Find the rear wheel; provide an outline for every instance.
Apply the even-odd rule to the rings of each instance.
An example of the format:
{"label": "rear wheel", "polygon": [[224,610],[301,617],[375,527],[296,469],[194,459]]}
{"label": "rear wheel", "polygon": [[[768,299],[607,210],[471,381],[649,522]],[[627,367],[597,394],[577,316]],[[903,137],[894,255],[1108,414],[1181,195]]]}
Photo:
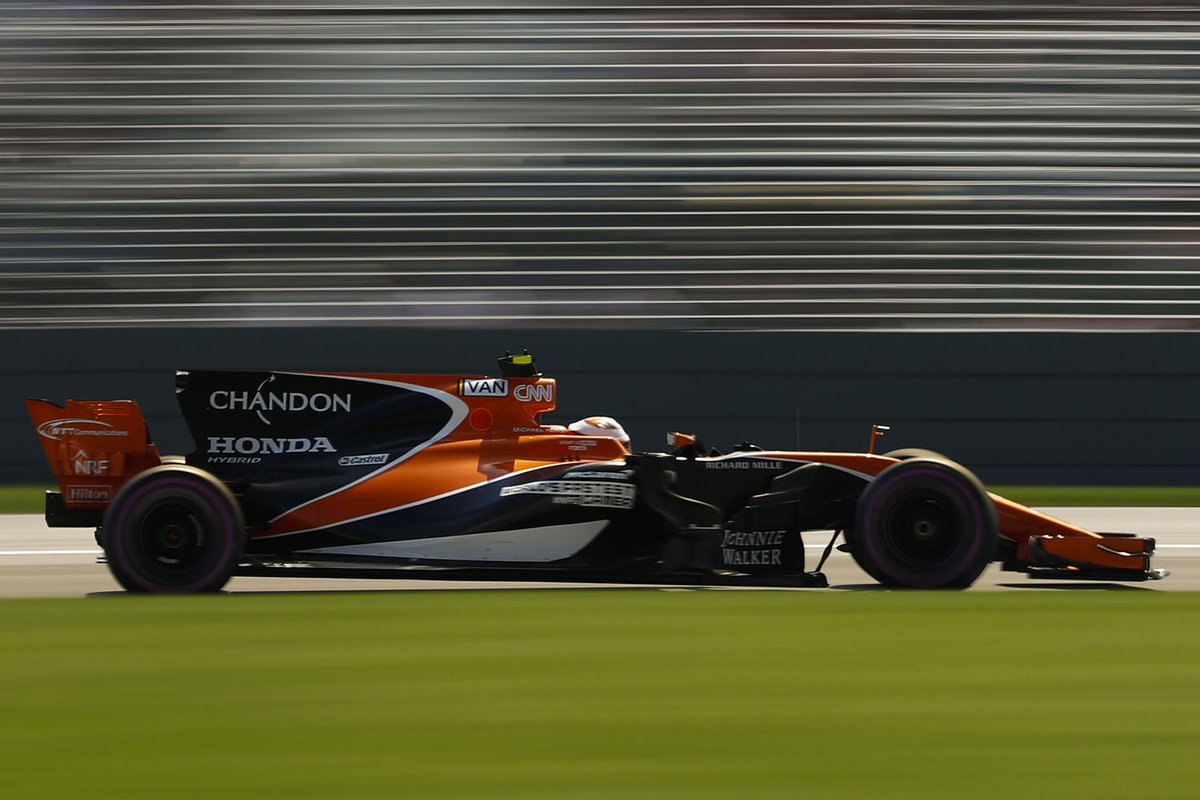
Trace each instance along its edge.
{"label": "rear wheel", "polygon": [[171,464],[154,468],[139,475],[123,487],[107,510],[99,536],[111,573],[125,589],[136,592],[189,593],[216,591],[223,587],[232,575],[243,548],[244,524],[238,502],[221,482],[203,470],[183,465]]}
{"label": "rear wheel", "polygon": [[973,584],[994,556],[999,538],[996,508],[976,476],[953,462],[914,457],[885,469],[866,487],[857,503],[851,546],[855,559],[865,571],[885,586],[904,588],[964,588]]}

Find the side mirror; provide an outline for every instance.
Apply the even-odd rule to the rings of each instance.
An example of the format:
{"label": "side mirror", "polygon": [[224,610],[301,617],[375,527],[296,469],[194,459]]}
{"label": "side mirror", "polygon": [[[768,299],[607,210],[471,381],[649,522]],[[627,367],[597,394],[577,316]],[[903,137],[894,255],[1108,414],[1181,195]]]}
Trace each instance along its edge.
{"label": "side mirror", "polygon": [[694,435],[678,432],[669,432],[666,437],[666,444],[677,449],[690,446],[695,444],[698,438]]}

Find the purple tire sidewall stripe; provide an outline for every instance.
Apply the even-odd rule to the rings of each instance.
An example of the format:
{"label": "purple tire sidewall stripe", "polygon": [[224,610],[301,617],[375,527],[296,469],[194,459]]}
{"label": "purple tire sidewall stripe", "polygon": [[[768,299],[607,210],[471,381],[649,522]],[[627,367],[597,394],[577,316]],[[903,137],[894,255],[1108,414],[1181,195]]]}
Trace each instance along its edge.
{"label": "purple tire sidewall stripe", "polygon": [[[897,477],[903,478],[920,477],[946,480],[946,486],[951,486],[965,502],[972,515],[971,523],[977,529],[984,525],[984,512],[973,492],[968,491],[963,476],[933,468],[922,469],[905,471]],[[878,492],[874,493],[863,514],[870,519],[880,504],[892,494],[892,488],[885,482]],[[868,536],[863,543],[870,552],[870,557],[879,565],[883,554],[879,550],[877,538]],[[975,543],[964,559],[968,563],[973,563],[981,548],[987,545],[981,536]]]}
{"label": "purple tire sidewall stripe", "polygon": [[[130,510],[150,492],[174,486],[199,494],[211,501],[211,509],[223,519],[218,532],[224,541],[225,557],[219,558],[216,567],[201,578],[187,584],[169,585],[170,589],[183,593],[195,592],[218,578],[226,568],[227,555],[237,550],[238,526],[236,516],[230,512],[228,499],[213,487],[197,479],[178,477],[148,479],[142,485],[134,487],[130,494],[124,497],[112,522],[112,527],[119,530],[125,522]],[[160,584],[147,583],[133,567],[126,549],[127,543],[123,537],[107,536],[106,554],[122,571],[144,588],[151,590],[163,588]]]}

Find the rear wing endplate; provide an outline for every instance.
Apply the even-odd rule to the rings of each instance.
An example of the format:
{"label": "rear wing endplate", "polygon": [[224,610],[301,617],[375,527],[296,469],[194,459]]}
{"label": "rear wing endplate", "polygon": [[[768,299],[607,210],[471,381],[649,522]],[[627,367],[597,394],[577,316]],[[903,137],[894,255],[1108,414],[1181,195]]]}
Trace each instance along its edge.
{"label": "rear wing endplate", "polygon": [[145,421],[136,402],[129,400],[70,400],[63,406],[44,400],[29,399],[25,403],[45,454],[62,492],[61,502],[67,509],[104,509],[122,485],[135,475],[161,463],[157,447],[151,442]]}

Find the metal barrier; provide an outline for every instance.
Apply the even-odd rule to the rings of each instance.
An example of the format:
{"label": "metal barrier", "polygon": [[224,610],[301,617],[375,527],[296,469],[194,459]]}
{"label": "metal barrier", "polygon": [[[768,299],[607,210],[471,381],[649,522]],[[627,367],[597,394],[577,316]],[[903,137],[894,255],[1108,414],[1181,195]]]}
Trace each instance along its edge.
{"label": "metal barrier", "polygon": [[725,451],[746,440],[767,447],[864,451],[872,422],[892,425],[879,449],[919,446],[941,451],[965,463],[988,481],[1187,485],[1200,481],[1200,337],[1177,334],[945,334],[761,333],[565,330],[443,331],[403,328],[221,328],[205,329],[109,329],[93,331],[0,331],[0,352],[6,353],[0,375],[0,481],[45,480],[49,473],[20,401],[24,398],[137,398],[164,452],[187,452],[192,446],[175,404],[173,369],[208,367],[495,374],[494,358],[505,348],[529,347],[547,375],[559,378],[557,422],[598,414],[616,416],[641,450],[663,450],[667,430],[692,432]]}
{"label": "metal barrier", "polygon": [[703,4],[675,2],[317,2],[146,4],[24,1],[0,5],[0,328],[253,324],[349,324],[503,328],[509,326],[739,330],[1191,330],[1199,321],[1197,118],[1200,11],[1192,2],[1057,4],[1034,2]]}

